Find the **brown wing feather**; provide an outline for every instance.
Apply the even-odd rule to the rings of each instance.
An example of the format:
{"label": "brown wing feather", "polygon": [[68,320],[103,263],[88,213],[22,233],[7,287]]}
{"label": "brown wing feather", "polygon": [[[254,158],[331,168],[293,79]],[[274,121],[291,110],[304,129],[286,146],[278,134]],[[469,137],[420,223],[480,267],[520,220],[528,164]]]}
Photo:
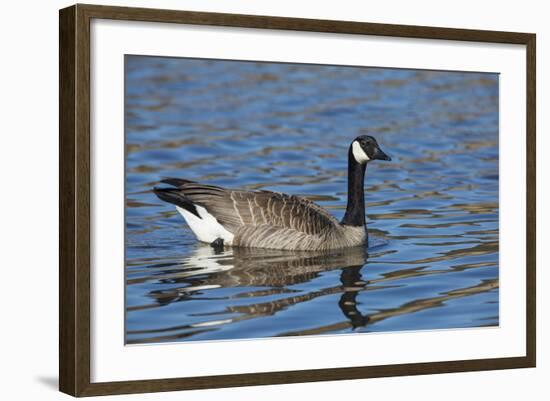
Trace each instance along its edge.
{"label": "brown wing feather", "polygon": [[266,225],[294,230],[309,235],[319,234],[328,227],[338,224],[337,220],[331,215],[312,201],[296,196],[263,190],[257,191],[231,190],[215,186],[186,181],[182,181],[178,187],[182,195],[198,205],[202,206],[230,231],[234,232],[244,226],[255,226]]}

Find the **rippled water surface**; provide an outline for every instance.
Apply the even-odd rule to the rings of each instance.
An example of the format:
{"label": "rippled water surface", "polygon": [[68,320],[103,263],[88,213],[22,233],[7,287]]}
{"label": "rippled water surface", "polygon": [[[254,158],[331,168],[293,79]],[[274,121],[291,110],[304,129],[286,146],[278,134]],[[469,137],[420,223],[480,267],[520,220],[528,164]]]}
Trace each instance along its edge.
{"label": "rippled water surface", "polygon": [[[488,74],[184,59],[126,56],[126,342],[130,344],[156,342],[250,338],[298,335],[478,327],[499,324],[498,262],[498,75]],[[325,254],[229,248],[216,255],[211,247],[198,243],[174,207],[159,200],[150,190],[164,177],[180,177],[233,188],[268,189],[309,197],[341,219],[346,203],[347,149],[351,140],[361,133],[374,135],[393,162],[372,162],[367,168],[365,185],[370,246]]]}

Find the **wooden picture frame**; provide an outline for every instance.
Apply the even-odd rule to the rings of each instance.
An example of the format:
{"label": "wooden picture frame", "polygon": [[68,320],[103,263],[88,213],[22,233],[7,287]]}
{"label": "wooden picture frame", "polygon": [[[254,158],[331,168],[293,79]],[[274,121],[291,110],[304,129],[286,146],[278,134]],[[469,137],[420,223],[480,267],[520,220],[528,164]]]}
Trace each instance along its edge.
{"label": "wooden picture frame", "polygon": [[[59,20],[60,34],[60,101],[59,106],[60,138],[60,199],[59,204],[60,228],[59,359],[59,387],[62,392],[75,396],[86,396],[275,384],[457,372],[534,367],[536,360],[536,340],[535,201],[536,192],[535,185],[535,57],[536,39],[535,34],[337,21],[260,16],[85,5],[77,5],[60,10]],[[90,20],[102,19],[232,27],[399,37],[406,38],[433,39],[526,45],[527,152],[526,281],[526,356],[407,364],[234,374],[226,375],[92,383],[90,377],[91,352],[90,313],[90,173]]]}

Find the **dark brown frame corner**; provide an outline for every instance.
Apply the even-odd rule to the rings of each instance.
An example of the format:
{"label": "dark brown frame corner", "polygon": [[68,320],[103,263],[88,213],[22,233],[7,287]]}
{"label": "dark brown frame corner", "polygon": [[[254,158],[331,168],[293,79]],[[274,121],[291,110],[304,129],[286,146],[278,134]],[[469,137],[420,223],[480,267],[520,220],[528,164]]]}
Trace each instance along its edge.
{"label": "dark brown frame corner", "polygon": [[[59,386],[61,391],[74,396],[84,396],[273,384],[381,377],[531,367],[536,364],[535,245],[535,115],[535,58],[536,38],[534,34],[352,22],[227,14],[85,5],[76,5],[60,10],[59,18],[60,69],[59,73],[60,91],[59,117],[60,129],[60,190],[59,194],[60,238],[59,349],[60,353]],[[467,41],[503,43],[525,45],[527,49],[527,228],[527,293],[526,356],[520,357],[422,363],[245,374],[203,377],[92,383],[90,379],[90,100],[90,22],[93,18],[252,28],[264,28],[285,30]]]}

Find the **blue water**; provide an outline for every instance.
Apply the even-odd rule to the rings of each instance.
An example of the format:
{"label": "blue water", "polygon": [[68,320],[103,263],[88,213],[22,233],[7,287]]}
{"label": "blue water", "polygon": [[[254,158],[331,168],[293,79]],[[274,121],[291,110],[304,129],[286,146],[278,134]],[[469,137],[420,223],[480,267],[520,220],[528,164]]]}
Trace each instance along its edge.
{"label": "blue water", "polygon": [[[427,71],[126,56],[126,343],[139,343],[251,338],[296,335],[352,333],[492,326],[499,324],[498,245],[498,74]],[[217,255],[209,246],[198,243],[175,209],[157,198],[150,190],[164,177],[180,177],[228,187],[273,190],[309,197],[341,219],[346,203],[347,148],[355,135],[372,134],[394,161],[369,163],[365,182],[367,222],[370,235],[369,249],[357,248],[325,254],[229,248]]]}

